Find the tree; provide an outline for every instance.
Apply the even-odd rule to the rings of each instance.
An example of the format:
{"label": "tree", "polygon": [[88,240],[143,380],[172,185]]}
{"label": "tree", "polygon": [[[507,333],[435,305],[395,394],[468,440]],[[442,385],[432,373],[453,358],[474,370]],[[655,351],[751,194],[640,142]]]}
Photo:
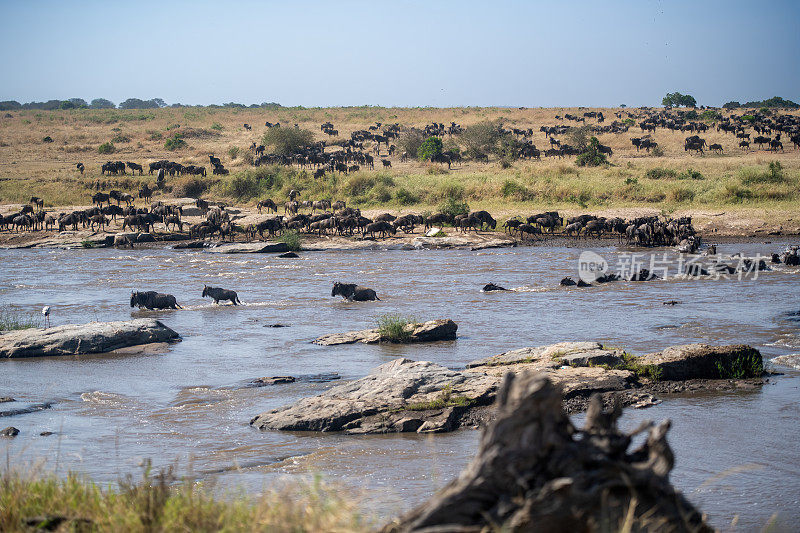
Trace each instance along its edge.
{"label": "tree", "polygon": [[600,151],[600,145],[599,141],[596,137],[592,136],[586,148],[576,159],[576,165],[581,166],[598,166],[607,163],[606,155]]}
{"label": "tree", "polygon": [[166,103],[160,98],[156,98],[146,101],[136,98],[130,98],[119,104],[119,109],[155,109],[165,107]]}
{"label": "tree", "polygon": [[728,110],[740,108],[741,106],[740,102],[736,101],[729,101],[722,106],[724,110],[725,109]]}
{"label": "tree", "polygon": [[670,107],[697,107],[697,103],[694,97],[688,95],[684,95],[678,92],[668,93],[662,100],[662,105]]}
{"label": "tree", "polygon": [[483,121],[467,127],[461,135],[461,140],[465,147],[466,156],[476,159],[486,158],[491,153],[495,153],[500,136],[500,131],[497,123],[490,121]]}
{"label": "tree", "polygon": [[262,139],[262,144],[272,146],[276,154],[283,155],[291,155],[312,144],[314,136],[312,132],[308,130],[296,128],[282,128],[270,128],[264,135]]}
{"label": "tree", "polygon": [[97,98],[92,100],[89,107],[92,109],[113,109],[117,106],[109,100],[101,98]]}
{"label": "tree", "polygon": [[418,159],[422,161],[432,161],[437,156],[441,155],[443,150],[443,144],[441,138],[434,136],[429,136],[419,147],[417,153]]}

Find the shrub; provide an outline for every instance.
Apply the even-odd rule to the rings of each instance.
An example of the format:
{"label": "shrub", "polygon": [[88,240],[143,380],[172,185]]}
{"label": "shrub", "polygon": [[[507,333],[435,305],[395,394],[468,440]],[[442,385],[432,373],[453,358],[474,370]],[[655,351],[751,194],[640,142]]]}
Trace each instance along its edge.
{"label": "shrub", "polygon": [[442,154],[443,150],[443,145],[442,140],[438,137],[430,136],[421,144],[416,153],[417,157],[420,161],[431,161],[436,157]]}
{"label": "shrub", "polygon": [[376,185],[376,179],[371,175],[361,173],[357,173],[350,177],[343,187],[344,191],[349,195],[354,197],[363,196]]}
{"label": "shrub", "polygon": [[452,217],[464,214],[468,214],[470,210],[468,203],[459,198],[449,197],[439,204],[438,209],[439,212],[446,214]]}
{"label": "shrub", "polygon": [[175,197],[183,198],[187,197],[192,198],[200,198],[208,189],[210,184],[207,180],[203,180],[195,177],[182,177],[172,185],[172,192]]}
{"label": "shrub", "polygon": [[225,194],[239,201],[248,201],[254,198],[261,196],[265,184],[261,183],[258,177],[248,172],[235,175],[226,182],[223,188]]}
{"label": "shrub", "polygon": [[415,322],[413,318],[409,317],[404,317],[398,314],[384,314],[377,319],[378,330],[382,340],[393,342],[405,342],[410,336],[410,332],[406,330],[406,326]]}
{"label": "shrub", "polygon": [[427,402],[412,403],[405,406],[405,409],[411,411],[422,411],[442,409],[455,406],[471,406],[475,401],[463,395],[453,395],[452,390],[452,386],[448,384],[441,390],[439,396],[432,400]]}
{"label": "shrub", "polygon": [[187,145],[186,141],[183,139],[183,135],[178,133],[174,133],[171,137],[167,139],[164,145],[165,149],[172,151],[186,147]]}
{"label": "shrub", "polygon": [[151,131],[153,132],[149,132],[149,136],[148,139],[152,141],[159,141],[163,139],[163,137],[162,133],[155,131]]}
{"label": "shrub", "polygon": [[746,185],[761,183],[781,183],[787,181],[782,164],[778,161],[773,161],[768,164],[767,168],[763,170],[759,170],[752,168],[742,168],[739,173],[742,183]]}
{"label": "shrub", "polygon": [[284,127],[275,127],[267,130],[262,139],[262,144],[274,147],[274,152],[280,155],[290,155],[296,153],[302,148],[309,146],[313,143],[314,136],[312,132],[304,129]]}
{"label": "shrub", "polygon": [[645,177],[651,179],[672,179],[677,177],[677,173],[676,170],[664,168],[657,167],[649,169],[645,172]]}
{"label": "shrub", "polygon": [[32,313],[26,313],[5,307],[0,307],[0,331],[5,331],[26,329],[38,327],[39,325],[39,320],[38,316]]}
{"label": "shrub", "polygon": [[584,152],[578,155],[576,159],[576,165],[581,166],[599,166],[607,163],[606,155],[599,151],[599,140],[595,137],[591,137],[589,143]]}
{"label": "shrub", "polygon": [[496,147],[500,137],[500,132],[497,123],[490,121],[483,121],[466,127],[461,135],[461,141],[465,147],[465,152],[468,157],[475,159],[481,159],[485,158],[490,154],[496,152]]}
{"label": "shrub", "polygon": [[507,180],[502,184],[501,193],[504,198],[512,198],[519,201],[529,200],[531,195],[530,191],[524,186],[512,180]]}
{"label": "shrub", "polygon": [[660,146],[655,146],[655,147],[651,149],[650,154],[655,157],[660,157],[664,155],[664,151],[662,147]]}
{"label": "shrub", "polygon": [[693,109],[685,113],[685,118],[689,120],[695,120],[698,118],[698,114],[696,110]]}
{"label": "shrub", "polygon": [[109,154],[114,153],[116,149],[115,148],[114,144],[110,142],[108,142],[101,144],[98,148],[98,153],[103,154]]}
{"label": "shrub", "polygon": [[288,230],[278,237],[278,242],[282,242],[286,244],[288,249],[291,251],[300,251],[302,238],[299,232],[295,230]]}
{"label": "shrub", "polygon": [[668,194],[668,199],[673,202],[682,202],[693,201],[695,194],[692,190],[685,188],[680,187],[675,189],[670,190]]}
{"label": "shrub", "polygon": [[724,199],[733,203],[739,203],[753,198],[754,196],[753,191],[747,188],[729,184],[725,186]]}
{"label": "shrub", "polygon": [[679,179],[685,180],[688,179],[697,180],[701,180],[705,179],[701,172],[689,168],[683,172],[676,176]]}
{"label": "shrub", "polygon": [[113,137],[111,142],[116,143],[127,143],[131,141],[130,137],[127,136],[122,134],[118,134],[114,138]]}
{"label": "shrub", "polygon": [[419,197],[405,188],[400,187],[395,193],[395,198],[398,203],[403,206],[416,204],[420,201]]}
{"label": "shrub", "polygon": [[219,123],[218,122],[214,122],[211,126],[211,129],[219,131],[223,130],[223,126]]}
{"label": "shrub", "polygon": [[392,197],[391,192],[385,184],[379,184],[373,188],[372,193],[374,200],[380,203],[385,203],[390,201]]}
{"label": "shrub", "polygon": [[425,140],[423,133],[419,130],[415,129],[411,129],[401,135],[397,143],[401,150],[401,152],[405,152],[411,156],[418,155],[421,146]]}
{"label": "shrub", "polygon": [[234,160],[238,157],[240,150],[238,146],[230,146],[227,151],[228,155],[229,155],[230,159]]}
{"label": "shrub", "polygon": [[715,363],[720,377],[724,379],[732,379],[753,378],[760,377],[764,372],[762,358],[754,353],[747,355],[742,355],[732,361],[725,363],[718,361]]}

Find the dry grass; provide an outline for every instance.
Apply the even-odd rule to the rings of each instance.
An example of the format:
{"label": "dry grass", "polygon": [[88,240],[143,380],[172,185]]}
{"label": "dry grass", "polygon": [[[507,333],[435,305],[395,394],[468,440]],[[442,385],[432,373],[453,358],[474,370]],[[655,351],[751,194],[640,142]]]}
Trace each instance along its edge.
{"label": "dry grass", "polygon": [[235,532],[264,531],[287,532],[348,531],[368,531],[369,524],[359,513],[354,499],[349,499],[316,479],[306,484],[297,483],[279,489],[267,491],[255,499],[238,493],[217,499],[201,485],[189,481],[176,483],[168,471],[152,476],[147,468],[141,481],[124,480],[116,487],[102,487],[73,473],[62,479],[38,474],[4,473],[0,479],[0,531],[9,532],[40,530],[116,532],[177,531],[228,531]]}
{"label": "dry grass", "polygon": [[[170,108],[158,110],[87,110],[14,112],[12,118],[0,118],[0,203],[24,202],[32,195],[43,196],[48,205],[86,205],[92,183],[101,179],[103,188],[136,189],[141,182],[153,183],[153,177],[101,177],[98,167],[108,159],[146,163],[164,158],[209,167],[208,153],[218,155],[232,172],[207,191],[206,196],[219,196],[242,203],[253,203],[261,196],[272,196],[281,201],[285,189],[292,184],[304,186],[309,198],[325,196],[365,206],[412,207],[418,211],[432,208],[440,201],[443,188],[449,183],[460,183],[471,206],[519,213],[538,208],[581,208],[654,207],[665,210],[711,207],[767,209],[797,214],[800,186],[800,151],[787,149],[784,153],[739,150],[733,136],[711,131],[703,135],[710,143],[723,144],[725,155],[692,156],[683,150],[684,133],[660,130],[653,136],[665,152],[660,158],[637,152],[628,139],[642,134],[637,127],[622,135],[600,135],[600,141],[615,150],[609,167],[576,168],[571,158],[516,163],[509,169],[501,169],[497,162],[484,163],[468,162],[448,172],[416,161],[401,163],[398,156],[392,158],[393,168],[387,172],[363,171],[355,176],[314,180],[295,171],[284,172],[281,187],[259,187],[244,196],[231,194],[237,189],[231,181],[249,169],[249,145],[263,136],[265,120],[308,129],[319,139],[333,140],[318,129],[322,122],[331,121],[340,132],[340,138],[348,138],[351,131],[379,122],[421,127],[430,122],[456,122],[465,126],[486,120],[503,120],[507,127],[532,128],[537,131],[532,141],[541,148],[550,147],[538,126],[556,124],[555,115],[584,113],[585,109],[423,108],[353,108],[218,109]],[[781,162],[786,179],[780,182],[751,181],[752,174],[762,172],[770,161]],[[164,149],[164,141],[177,132],[182,132],[188,147],[172,151]],[[99,154],[96,147],[115,138],[127,138],[131,141],[115,143],[117,151],[107,156]],[[657,179],[645,177],[651,169],[672,169],[676,176]],[[354,180],[375,181],[376,176],[385,176],[364,191],[353,191]],[[74,168],[78,160],[86,164],[86,176],[80,176]],[[680,179],[691,171],[702,174],[703,179]],[[615,109],[604,109],[607,124],[614,118]],[[43,136],[53,137],[54,143],[42,143]],[[243,128],[244,122],[254,126],[251,132]]]}

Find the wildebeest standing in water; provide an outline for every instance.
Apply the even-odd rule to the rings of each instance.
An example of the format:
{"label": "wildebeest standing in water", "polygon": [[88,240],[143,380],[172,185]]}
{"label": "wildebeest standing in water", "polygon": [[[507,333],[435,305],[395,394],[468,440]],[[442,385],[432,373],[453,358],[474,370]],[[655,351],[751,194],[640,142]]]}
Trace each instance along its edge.
{"label": "wildebeest standing in water", "polygon": [[377,296],[375,291],[371,289],[348,283],[335,282],[332,289],[331,296],[333,297],[340,295],[344,298],[350,301],[366,301],[381,300]]}
{"label": "wildebeest standing in water", "polygon": [[144,307],[149,310],[156,309],[181,309],[183,308],[176,303],[176,298],[172,295],[160,293],[153,291],[135,291],[131,293],[130,307],[138,306],[140,308]]}
{"label": "wildebeest standing in water", "polygon": [[231,290],[220,288],[210,287],[205,285],[202,293],[202,297],[210,297],[213,299],[215,304],[219,304],[219,300],[229,300],[233,305],[237,305],[237,303],[241,303],[236,292]]}

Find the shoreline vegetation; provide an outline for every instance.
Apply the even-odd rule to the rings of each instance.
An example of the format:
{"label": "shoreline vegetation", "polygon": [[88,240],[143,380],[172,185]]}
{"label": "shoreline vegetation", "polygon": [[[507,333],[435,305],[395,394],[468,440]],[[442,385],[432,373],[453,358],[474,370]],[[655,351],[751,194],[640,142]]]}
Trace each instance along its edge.
{"label": "shoreline vegetation", "polygon": [[254,498],[237,491],[216,497],[212,488],[189,479],[178,480],[170,467],[155,473],[146,461],[139,481],[128,475],[115,485],[102,485],[73,472],[63,477],[43,472],[4,471],[0,477],[0,532],[50,531],[120,531],[129,532],[162,531],[273,531],[279,532],[346,531],[351,532],[370,531],[371,522],[361,514],[357,497],[323,482],[319,477],[270,489]]}
{"label": "shoreline vegetation", "polygon": [[[608,123],[614,120],[630,128],[625,133],[596,133],[600,143],[614,151],[605,164],[580,167],[574,156],[508,160],[499,144],[488,147],[488,159],[468,157],[475,143],[493,142],[478,135],[490,125],[533,130],[530,140],[541,150],[550,147],[549,138],[538,127],[562,124],[571,128],[558,138],[573,142],[594,133],[585,131],[586,125],[555,119],[569,113],[581,115],[589,108],[516,109],[496,108],[362,108],[307,109],[171,108],[144,110],[25,110],[10,112],[0,119],[0,203],[27,203],[32,195],[45,199],[45,208],[90,204],[89,196],[97,190],[118,189],[135,195],[140,185],[155,183],[154,175],[101,175],[100,166],[107,160],[133,161],[142,164],[163,159],[209,167],[209,153],[220,157],[228,174],[167,177],[165,187],[154,194],[153,201],[190,196],[252,208],[260,199],[273,198],[280,204],[292,189],[301,192],[300,199],[336,199],[363,210],[372,209],[431,212],[447,202],[464,202],[473,210],[484,209],[503,219],[544,209],[588,211],[650,209],[666,213],[703,212],[752,215],[770,223],[787,225],[787,231],[800,232],[800,152],[786,138],[784,151],[740,148],[734,134],[715,131],[716,117],[742,113],[725,109],[697,119],[711,128],[701,135],[710,143],[723,145],[724,151],[700,155],[684,150],[684,137],[690,133],[661,128],[650,134],[658,143],[659,151],[636,150],[629,139],[642,136],[636,121],[654,110],[630,109],[603,109]],[[311,133],[315,142],[325,140],[329,150],[339,149],[351,133],[377,123],[400,124],[400,136],[389,142],[398,148],[391,157],[383,147],[374,170],[363,169],[314,178],[314,169],[271,165],[254,167],[251,144],[269,140],[265,122],[278,122]],[[462,161],[451,166],[418,160],[413,153],[403,162],[400,153],[415,148],[405,132],[433,122],[456,123],[479,131],[471,137],[443,134],[442,149],[462,153]],[[334,137],[319,130],[322,122],[334,123],[339,133]],[[183,144],[173,149],[165,147],[164,138],[182,139]],[[100,153],[99,146],[113,146],[113,153]],[[75,170],[77,161],[85,164],[84,175]],[[391,161],[391,167],[382,167],[379,158]],[[374,144],[366,140],[363,149],[371,151]],[[799,113],[794,111],[777,110],[770,113]]]}

